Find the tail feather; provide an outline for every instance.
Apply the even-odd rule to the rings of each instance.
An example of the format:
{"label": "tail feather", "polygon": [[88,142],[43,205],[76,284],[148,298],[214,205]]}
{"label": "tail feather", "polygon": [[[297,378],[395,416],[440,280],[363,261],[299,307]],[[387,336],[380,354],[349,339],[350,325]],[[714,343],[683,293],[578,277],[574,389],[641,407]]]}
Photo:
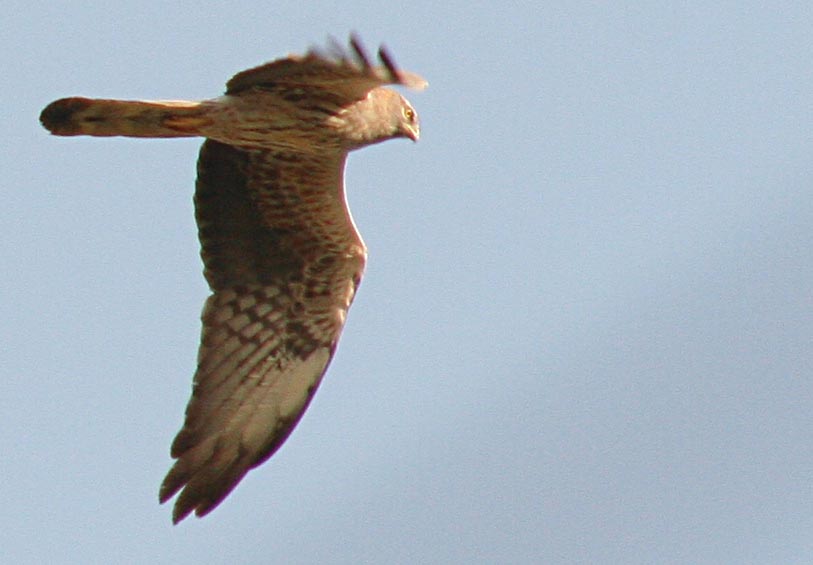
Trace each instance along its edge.
{"label": "tail feather", "polygon": [[125,101],[72,97],[61,99],[51,103],[42,111],[40,118],[41,124],[54,135],[67,136],[81,135],[104,136],[152,137],[184,137],[202,135],[201,129],[212,122],[206,115],[204,106],[199,102],[175,101]]}

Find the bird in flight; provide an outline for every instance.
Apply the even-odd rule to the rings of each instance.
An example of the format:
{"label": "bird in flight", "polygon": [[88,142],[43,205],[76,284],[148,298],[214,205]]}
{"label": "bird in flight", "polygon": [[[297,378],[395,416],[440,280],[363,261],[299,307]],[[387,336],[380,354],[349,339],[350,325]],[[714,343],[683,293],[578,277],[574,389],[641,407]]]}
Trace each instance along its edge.
{"label": "bird in flight", "polygon": [[72,97],[54,101],[41,112],[40,121],[52,133],[60,136],[205,137],[198,159],[194,201],[205,277],[211,290],[202,312],[202,334],[192,392],[183,425],[170,447],[175,462],[161,485],[159,497],[162,504],[180,492],[174,505],[173,522],[177,523],[192,513],[203,516],[217,507],[251,469],[263,463],[282,445],[306,410],[335,351],[350,306],[362,276],[368,254],[347,207],[343,177],[348,152],[392,138],[419,139],[419,118],[407,99],[382,85],[393,84],[420,90],[428,84],[420,76],[399,69],[383,46],[378,52],[380,64],[374,64],[354,35],[347,50],[334,42],[327,51],[312,49],[304,56],[293,55],[238,73],[228,82],[225,95],[205,101],[123,101]]}

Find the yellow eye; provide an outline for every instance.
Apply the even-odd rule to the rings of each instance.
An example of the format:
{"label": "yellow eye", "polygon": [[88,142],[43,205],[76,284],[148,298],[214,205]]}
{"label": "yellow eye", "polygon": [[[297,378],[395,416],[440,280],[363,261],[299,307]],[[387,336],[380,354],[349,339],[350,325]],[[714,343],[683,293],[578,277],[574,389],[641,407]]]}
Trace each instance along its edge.
{"label": "yellow eye", "polygon": [[411,108],[407,107],[403,109],[403,113],[405,117],[408,121],[413,122],[415,119],[415,111]]}

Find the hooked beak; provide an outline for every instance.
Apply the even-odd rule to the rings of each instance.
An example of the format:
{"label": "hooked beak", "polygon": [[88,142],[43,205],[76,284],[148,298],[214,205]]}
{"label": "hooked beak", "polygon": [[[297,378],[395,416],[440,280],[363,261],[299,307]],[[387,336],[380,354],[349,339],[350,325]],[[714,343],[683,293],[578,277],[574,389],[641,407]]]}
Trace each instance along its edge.
{"label": "hooked beak", "polygon": [[414,142],[418,142],[420,135],[420,129],[417,123],[413,125],[404,125],[402,131],[404,136],[410,139]]}

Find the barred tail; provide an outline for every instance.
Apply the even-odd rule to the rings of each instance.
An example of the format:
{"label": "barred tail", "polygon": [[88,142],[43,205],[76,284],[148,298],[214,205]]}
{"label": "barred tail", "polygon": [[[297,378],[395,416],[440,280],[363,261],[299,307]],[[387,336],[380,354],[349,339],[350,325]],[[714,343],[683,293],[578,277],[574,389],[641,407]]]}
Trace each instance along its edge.
{"label": "barred tail", "polygon": [[54,135],[67,136],[81,135],[100,136],[156,137],[184,137],[201,135],[201,129],[212,122],[206,115],[206,107],[201,102],[173,101],[126,101],[72,97],[61,99],[51,103],[42,111],[40,118],[41,124]]}

